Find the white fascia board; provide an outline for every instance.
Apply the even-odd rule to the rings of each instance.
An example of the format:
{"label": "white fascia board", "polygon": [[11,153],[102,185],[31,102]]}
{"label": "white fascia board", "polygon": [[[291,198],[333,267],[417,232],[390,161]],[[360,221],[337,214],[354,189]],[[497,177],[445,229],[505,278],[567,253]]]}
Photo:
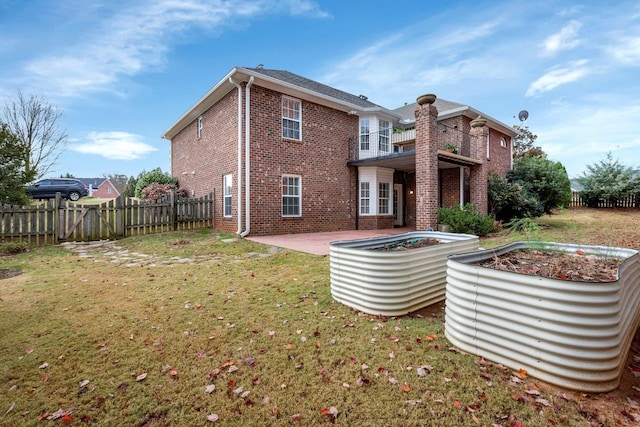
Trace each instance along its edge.
{"label": "white fascia board", "polygon": [[518,133],[511,127],[469,106],[464,106],[453,109],[444,111],[438,114],[438,120],[442,120],[461,115],[463,115],[473,120],[480,116],[487,120],[487,125],[490,127],[514,138]]}

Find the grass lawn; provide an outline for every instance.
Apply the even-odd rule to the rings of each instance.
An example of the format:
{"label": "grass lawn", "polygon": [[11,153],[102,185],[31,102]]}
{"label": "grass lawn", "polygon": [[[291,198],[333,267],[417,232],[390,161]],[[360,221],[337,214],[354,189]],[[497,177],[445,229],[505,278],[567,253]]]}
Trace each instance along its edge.
{"label": "grass lawn", "polygon": [[[618,409],[632,416],[639,411],[625,399],[637,399],[632,393],[589,396],[557,389],[478,357],[455,351],[444,336],[442,305],[402,319],[366,316],[331,300],[328,258],[291,251],[271,252],[268,247],[248,241],[223,242],[220,233],[209,229],[122,239],[112,246],[79,253],[60,247],[46,247],[22,254],[0,257],[0,269],[22,269],[24,274],[0,280],[0,426],[94,425],[99,426],[277,426],[282,425],[433,426],[547,426],[636,425]],[[527,234],[499,233],[480,242],[487,248],[523,238],[640,248],[640,211],[573,209],[540,219],[543,228]],[[617,399],[627,406],[599,411],[601,402]]]}

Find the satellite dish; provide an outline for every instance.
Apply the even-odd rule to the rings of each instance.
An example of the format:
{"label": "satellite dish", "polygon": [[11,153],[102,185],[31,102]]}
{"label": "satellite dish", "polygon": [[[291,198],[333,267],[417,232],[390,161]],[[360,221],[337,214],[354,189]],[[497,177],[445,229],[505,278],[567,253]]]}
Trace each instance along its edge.
{"label": "satellite dish", "polygon": [[526,121],[529,115],[528,111],[524,110],[523,110],[519,112],[518,116],[519,120],[523,122]]}

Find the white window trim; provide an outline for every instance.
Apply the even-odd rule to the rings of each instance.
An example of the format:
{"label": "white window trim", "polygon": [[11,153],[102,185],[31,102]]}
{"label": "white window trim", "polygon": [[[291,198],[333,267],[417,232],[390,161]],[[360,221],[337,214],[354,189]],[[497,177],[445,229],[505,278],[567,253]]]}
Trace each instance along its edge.
{"label": "white window trim", "polygon": [[[388,168],[376,167],[360,167],[358,171],[360,183],[369,182],[369,213],[362,212],[362,205],[361,203],[362,193],[361,183],[358,190],[359,203],[358,210],[361,216],[370,216],[393,215],[393,205],[394,201],[393,192],[393,170]],[[388,185],[388,212],[384,213],[379,212],[380,201],[379,194],[379,186],[382,182]]]}
{"label": "white window trim", "polygon": [[[226,218],[232,217],[232,206],[233,201],[232,197],[233,191],[233,174],[227,174],[223,176],[223,217],[228,217]],[[229,214],[226,213],[227,209],[227,205],[231,207],[231,213]],[[229,192],[227,195],[227,188],[229,188]],[[229,181],[229,185],[227,185],[227,180]]]}
{"label": "white window trim", "polygon": [[[359,150],[362,151],[370,151],[370,142],[371,144],[370,137],[371,133],[370,126],[370,122],[369,118],[361,118],[360,121]],[[366,122],[366,132],[363,132],[363,126]],[[366,144],[366,148],[363,148],[363,144]],[[366,141],[363,140],[366,135]]]}
{"label": "white window trim", "polygon": [[[391,124],[388,120],[378,119],[378,149],[379,153],[389,153],[392,151],[391,144]],[[386,125],[383,128],[383,124]],[[384,143],[384,148],[382,147]]]}
{"label": "white window trim", "polygon": [[203,123],[203,119],[201,115],[197,120],[197,138],[201,138],[202,137]]}
{"label": "white window trim", "polygon": [[[280,179],[281,197],[281,214],[283,218],[289,218],[302,217],[302,179],[301,175],[283,174]],[[284,197],[297,197],[291,195],[285,195],[283,189],[283,180],[286,178],[297,178],[298,182],[298,193],[297,198],[298,200],[298,207],[299,211],[298,214],[284,214]]]}
{"label": "white window trim", "polygon": [[[388,215],[393,212],[391,210],[391,206],[393,199],[391,192],[392,183],[384,181],[379,181],[377,190],[378,204],[378,215]],[[381,195],[381,186],[386,185],[386,196],[384,199]],[[386,208],[387,206],[386,212],[381,212],[382,204],[382,200],[386,200]]]}
{"label": "white window trim", "polygon": [[[359,202],[360,210],[360,215],[371,215],[371,181],[360,181],[359,195],[360,203]],[[366,197],[364,197],[363,192],[363,184],[367,184],[367,189],[366,189],[368,193]],[[367,200],[366,213],[364,210],[363,200]]]}
{"label": "white window trim", "polygon": [[[291,140],[300,141],[302,140],[302,101],[296,98],[285,96],[283,96],[281,103],[281,111],[282,129],[281,134],[283,138]],[[299,119],[294,119],[289,117],[285,117],[282,111],[283,107],[283,104],[285,100],[296,102],[298,103],[298,107]],[[297,121],[299,125],[298,138],[294,138],[284,135],[284,120]]]}

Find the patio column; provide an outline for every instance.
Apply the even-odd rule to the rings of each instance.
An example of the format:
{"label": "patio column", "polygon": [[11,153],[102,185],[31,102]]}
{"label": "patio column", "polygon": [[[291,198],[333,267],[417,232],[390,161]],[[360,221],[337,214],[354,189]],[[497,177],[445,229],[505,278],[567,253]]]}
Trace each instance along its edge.
{"label": "patio column", "polygon": [[416,230],[422,231],[429,228],[436,229],[437,223],[437,214],[439,202],[438,160],[437,119],[438,111],[434,104],[436,95],[424,95],[417,98],[418,106],[415,111],[416,141],[415,139],[416,179]]}
{"label": "patio column", "polygon": [[479,213],[486,215],[488,212],[488,175],[489,171],[488,158],[488,140],[489,130],[484,119],[479,118],[471,121],[471,157],[482,160],[482,164],[471,167],[470,174],[470,201],[476,208]]}

